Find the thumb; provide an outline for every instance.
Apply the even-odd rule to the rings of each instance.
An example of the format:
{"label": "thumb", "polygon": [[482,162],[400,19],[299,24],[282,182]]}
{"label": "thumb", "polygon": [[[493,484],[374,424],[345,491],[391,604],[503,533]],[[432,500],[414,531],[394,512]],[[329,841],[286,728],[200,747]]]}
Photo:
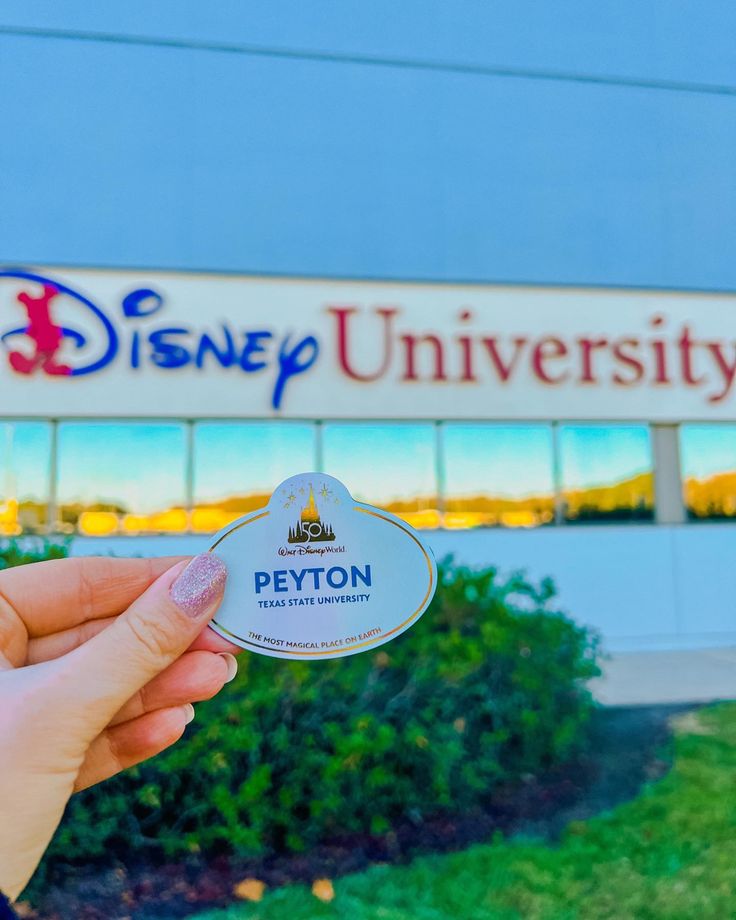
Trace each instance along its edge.
{"label": "thumb", "polygon": [[97,736],[126,701],[184,652],[215,613],[223,596],[227,574],[225,564],[213,553],[206,553],[174,566],[162,575],[121,615],[111,625],[58,661],[63,674],[58,675],[56,705],[84,714],[85,733],[91,739]]}

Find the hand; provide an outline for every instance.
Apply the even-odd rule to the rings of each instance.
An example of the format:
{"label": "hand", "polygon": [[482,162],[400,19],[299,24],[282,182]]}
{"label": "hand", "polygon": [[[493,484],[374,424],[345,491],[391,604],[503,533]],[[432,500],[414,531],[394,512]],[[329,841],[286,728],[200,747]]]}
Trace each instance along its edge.
{"label": "hand", "polygon": [[0,889],[13,899],[23,890],[49,843],[71,794],[156,754],[178,740],[194,713],[191,702],[211,698],[235,674],[236,664],[230,652],[238,650],[205,627],[220,603],[226,579],[225,565],[211,553],[191,560],[87,558],[43,562],[0,572]]}

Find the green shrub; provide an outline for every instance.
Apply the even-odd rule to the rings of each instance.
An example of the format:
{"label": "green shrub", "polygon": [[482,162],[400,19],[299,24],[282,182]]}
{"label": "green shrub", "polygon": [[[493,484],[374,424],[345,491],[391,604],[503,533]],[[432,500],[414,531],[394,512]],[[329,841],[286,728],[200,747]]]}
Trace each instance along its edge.
{"label": "green shrub", "polygon": [[25,537],[20,539],[13,538],[0,540],[0,570],[20,565],[51,559],[65,558],[68,554],[68,541],[51,540],[43,537]]}
{"label": "green shrub", "polygon": [[76,859],[147,852],[170,856],[223,849],[242,854],[301,849],[333,835],[356,831],[382,832],[401,819],[417,821],[433,813],[466,810],[492,799],[497,784],[512,782],[568,757],[583,738],[592,703],[584,682],[597,673],[595,637],[549,607],[554,591],[548,580],[537,589],[519,576],[501,582],[494,569],[475,571],[449,563],[442,565],[440,587],[429,611],[408,633],[377,651],[335,661],[291,662],[244,653],[238,677],[214,700],[201,706],[184,742],[149,763],[73,798],[54,844],[50,858]]}

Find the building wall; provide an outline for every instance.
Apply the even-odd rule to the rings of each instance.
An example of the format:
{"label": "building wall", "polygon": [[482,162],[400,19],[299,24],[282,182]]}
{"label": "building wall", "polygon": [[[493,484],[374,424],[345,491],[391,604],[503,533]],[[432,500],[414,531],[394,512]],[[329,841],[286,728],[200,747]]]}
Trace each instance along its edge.
{"label": "building wall", "polygon": [[[425,2],[199,3],[194,0],[117,4],[6,0],[0,12],[0,78],[4,142],[0,146],[0,258],[3,262],[231,271],[340,277],[635,286],[735,291],[736,170],[735,6],[725,0],[710,3],[626,0],[617,3]],[[727,526],[598,528],[592,531],[484,532],[433,536],[438,552],[453,548],[461,559],[555,575],[566,607],[603,630],[611,647],[733,641],[732,578],[727,571],[736,531]],[[136,544],[136,551],[161,551],[162,541]]]}
{"label": "building wall", "polygon": [[304,3],[175,2],[111,4],[6,0],[0,12],[0,64],[5,142],[0,150],[0,252],[6,262],[212,269],[309,275],[628,285],[717,289],[736,288],[732,243],[736,210],[736,96],[734,90],[736,7],[724,0],[702,7],[692,2],[500,2]]}
{"label": "building wall", "polygon": [[[579,621],[595,628],[602,635],[605,651],[655,650],[736,646],[736,625],[733,601],[733,568],[728,561],[736,556],[736,525],[699,524],[682,526],[610,525],[525,531],[496,529],[460,532],[436,531],[423,533],[438,560],[452,553],[458,561],[472,565],[496,564],[503,576],[522,569],[535,580],[552,576],[558,591],[558,606]],[[72,550],[78,556],[103,553],[164,555],[205,551],[212,539],[202,536],[76,538]]]}

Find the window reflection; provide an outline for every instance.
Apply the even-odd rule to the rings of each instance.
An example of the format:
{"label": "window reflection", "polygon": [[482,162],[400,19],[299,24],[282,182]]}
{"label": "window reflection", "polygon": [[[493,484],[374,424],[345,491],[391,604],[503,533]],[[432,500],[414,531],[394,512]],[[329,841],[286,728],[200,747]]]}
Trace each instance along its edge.
{"label": "window reflection", "polygon": [[652,520],[654,507],[653,464],[649,428],[645,425],[624,425],[608,426],[592,425],[561,425],[559,431],[559,451],[565,519],[570,522]]}
{"label": "window reflection", "polygon": [[264,506],[277,485],[290,476],[315,468],[315,429],[310,423],[270,422],[197,423],[195,427],[194,448],[194,491],[195,501],[191,522],[192,530],[203,533],[216,531],[242,515]]}
{"label": "window reflection", "polygon": [[28,422],[0,422],[0,534],[7,536],[18,534],[22,531],[28,533],[39,533],[44,531],[48,526],[51,434],[50,426],[46,423]]}
{"label": "window reflection", "polygon": [[689,519],[697,520],[726,520],[736,517],[736,425],[723,424],[719,425],[693,424],[680,427],[680,449],[683,478],[684,499]]}
{"label": "window reflection", "polygon": [[185,503],[186,434],[184,425],[173,423],[144,423],[86,422],[60,424],[58,434],[58,497],[61,528],[68,532],[75,530],[82,534],[100,536],[118,533],[180,533],[188,528],[188,514]]}
{"label": "window reflection", "polygon": [[[193,506],[186,507],[187,425],[173,422],[65,422],[58,425],[58,461],[57,516],[61,531],[93,535],[196,532],[210,533],[266,503],[275,485],[289,476],[317,467],[315,423],[279,420],[258,422],[198,422],[192,427]],[[323,425],[323,469],[343,480],[357,498],[384,507],[418,527],[537,526],[555,521],[553,426],[540,424],[433,422],[331,422]],[[564,522],[652,520],[654,503],[652,448],[647,424],[560,424],[557,439],[557,461],[562,514]],[[0,421],[0,535],[43,532],[56,526],[50,519],[51,425],[45,422]],[[679,427],[684,499],[692,520],[736,519],[736,424],[690,424]],[[439,510],[436,445],[438,431],[445,485],[442,516]]]}
{"label": "window reflection", "polygon": [[323,436],[324,470],[344,482],[355,498],[385,509],[419,528],[433,528],[439,526],[440,518],[438,507],[435,455],[435,426],[430,423],[394,424],[354,423],[333,423],[324,425]]}
{"label": "window reflection", "polygon": [[551,427],[542,425],[536,426],[445,423],[442,430],[446,491],[444,505],[444,526],[450,528],[503,525],[529,527],[552,522],[554,517],[553,449]]}

